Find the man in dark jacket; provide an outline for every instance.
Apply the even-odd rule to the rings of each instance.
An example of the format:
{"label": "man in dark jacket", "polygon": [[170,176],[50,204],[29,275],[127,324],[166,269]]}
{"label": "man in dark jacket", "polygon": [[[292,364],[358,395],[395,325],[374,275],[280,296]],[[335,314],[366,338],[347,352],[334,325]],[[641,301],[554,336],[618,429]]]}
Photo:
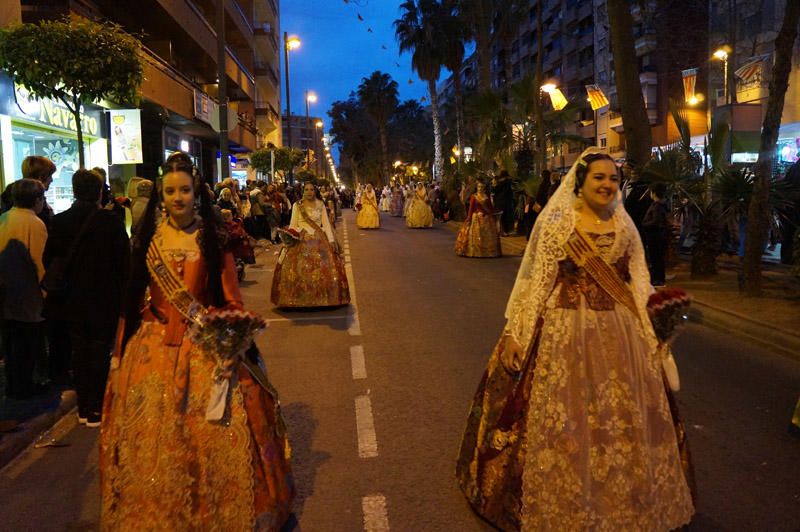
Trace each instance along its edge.
{"label": "man in dark jacket", "polygon": [[[52,264],[55,257],[67,258],[63,287],[58,293],[49,294],[44,305],[47,318],[68,321],[72,346],[73,376],[78,397],[79,421],[93,427],[99,426],[105,383],[107,378],[110,354],[120,309],[123,286],[127,277],[129,261],[129,241],[123,224],[117,214],[99,207],[103,183],[97,174],[88,170],[77,170],[72,178],[75,203],[66,211],[54,216],[44,256],[45,267]],[[88,224],[83,232],[84,223]]]}
{"label": "man in dark jacket", "polygon": [[651,282],[653,286],[659,287],[665,285],[665,272],[667,251],[669,244],[671,229],[671,224],[669,218],[669,210],[666,204],[666,187],[662,184],[656,184],[651,189],[650,195],[652,202],[642,221],[642,227],[647,258],[651,276]]}
{"label": "man in dark jacket", "polygon": [[503,169],[497,177],[495,186],[493,187],[494,203],[495,208],[502,211],[501,218],[501,228],[504,235],[510,234],[514,229],[515,215],[513,185],[509,173]]}

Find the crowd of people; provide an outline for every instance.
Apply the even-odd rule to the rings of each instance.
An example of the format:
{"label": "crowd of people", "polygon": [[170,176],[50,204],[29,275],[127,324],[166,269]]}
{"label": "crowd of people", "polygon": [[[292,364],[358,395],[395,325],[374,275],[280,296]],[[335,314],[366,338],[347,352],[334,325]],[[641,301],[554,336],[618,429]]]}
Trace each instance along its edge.
{"label": "crowd of people", "polygon": [[[48,369],[50,379],[71,377],[77,390],[79,422],[100,428],[100,463],[103,527],[111,529],[183,529],[280,530],[288,518],[295,493],[286,428],[276,392],[268,380],[258,348],[247,340],[237,351],[207,332],[211,317],[226,320],[227,331],[260,320],[244,310],[236,261],[251,261],[253,243],[281,243],[271,287],[271,301],[279,308],[331,308],[350,304],[350,289],[335,229],[342,208],[354,208],[359,229],[380,229],[381,212],[405,220],[406,227],[419,230],[447,217],[446,199],[438,187],[420,183],[375,190],[371,184],[344,191],[308,183],[289,186],[226,179],[211,188],[186,154],[178,152],[165,160],[160,181],[131,180],[127,198],[112,199],[101,170],[79,170],[71,177],[75,201],[69,210],[54,215],[44,196],[56,167],[44,157],[30,157],[22,164],[22,178],[4,190],[0,230],[0,305],[8,395],[21,400],[38,392],[36,370]],[[506,321],[471,404],[455,470],[457,482],[474,511],[501,530],[601,529],[616,530],[673,530],[688,524],[694,512],[694,485],[686,438],[673,395],[678,383],[667,337],[657,333],[647,312],[654,285],[664,280],[652,250],[648,261],[640,232],[620,202],[620,172],[610,157],[590,147],[565,175],[545,174],[535,198],[530,198],[520,219],[509,206],[514,194],[508,174],[461,191],[468,214],[456,238],[455,253],[465,257],[500,257],[500,238],[521,222],[532,230],[505,313]],[[646,248],[662,246],[667,215],[663,190],[655,188],[643,222]],[[129,241],[126,218],[134,230]]]}

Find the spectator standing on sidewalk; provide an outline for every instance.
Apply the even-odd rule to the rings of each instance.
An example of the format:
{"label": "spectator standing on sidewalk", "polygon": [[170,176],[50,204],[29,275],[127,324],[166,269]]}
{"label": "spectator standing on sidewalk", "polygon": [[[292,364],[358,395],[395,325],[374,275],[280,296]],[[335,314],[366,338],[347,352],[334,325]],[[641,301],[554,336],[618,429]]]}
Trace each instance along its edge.
{"label": "spectator standing on sidewalk", "polygon": [[113,211],[101,208],[103,181],[94,171],[77,170],[72,177],[74,204],[67,210],[54,216],[50,236],[44,254],[45,265],[51,268],[56,258],[63,259],[63,284],[58,293],[49,293],[45,303],[45,315],[49,318],[68,322],[72,347],[72,360],[73,376],[78,397],[78,419],[91,427],[99,426],[103,399],[114,335],[121,306],[121,297],[129,266],[129,243],[123,222]]}
{"label": "spectator standing on sidewalk", "polygon": [[[25,158],[22,163],[21,168],[23,179],[34,179],[40,181],[44,188],[45,192],[48,191],[53,179],[53,175],[57,169],[54,163],[46,157],[36,155],[32,155]],[[52,208],[47,202],[45,197],[43,206],[38,216],[45,224],[46,228],[49,228],[54,212]]]}
{"label": "spectator standing on sidewalk", "polygon": [[668,208],[666,204],[666,186],[662,184],[656,184],[651,189],[650,195],[653,202],[648,208],[642,221],[642,228],[645,239],[645,246],[652,285],[657,287],[665,285],[665,274],[667,250],[669,245],[671,225]]}
{"label": "spectator standing on sidewalk", "polygon": [[508,172],[502,169],[496,180],[496,184],[493,188],[494,204],[496,209],[502,211],[500,220],[503,237],[513,232],[515,215],[512,182]]}
{"label": "spectator standing on sidewalk", "polygon": [[48,234],[44,222],[37,216],[45,204],[44,187],[40,181],[32,179],[23,179],[15,183],[13,191],[13,207],[0,216],[0,317],[2,321],[6,363],[6,395],[11,398],[24,399],[39,391],[32,380],[35,363],[42,360],[45,348],[42,312],[43,295],[39,285],[44,273],[42,258]]}

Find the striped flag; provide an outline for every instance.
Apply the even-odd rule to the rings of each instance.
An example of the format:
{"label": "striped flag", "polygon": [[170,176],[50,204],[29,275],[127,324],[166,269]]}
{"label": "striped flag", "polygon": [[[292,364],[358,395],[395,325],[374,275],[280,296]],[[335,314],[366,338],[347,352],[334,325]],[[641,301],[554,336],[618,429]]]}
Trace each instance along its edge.
{"label": "striped flag", "polygon": [[562,110],[566,106],[568,102],[560,89],[554,87],[549,93],[549,94],[553,108],[557,111]]}
{"label": "striped flag", "polygon": [[745,84],[748,84],[760,81],[763,70],[763,63],[769,56],[769,54],[762,55],[749,58],[742,66],[735,71],[735,75]]}
{"label": "striped flag", "polygon": [[600,108],[610,104],[606,96],[598,85],[585,85],[588,97],[592,110],[595,111]]}
{"label": "striped flag", "polygon": [[699,69],[697,68],[693,68],[691,69],[682,70],[682,74],[685,97],[685,102],[690,102],[694,101],[696,104],[695,95],[695,91],[697,76]]}

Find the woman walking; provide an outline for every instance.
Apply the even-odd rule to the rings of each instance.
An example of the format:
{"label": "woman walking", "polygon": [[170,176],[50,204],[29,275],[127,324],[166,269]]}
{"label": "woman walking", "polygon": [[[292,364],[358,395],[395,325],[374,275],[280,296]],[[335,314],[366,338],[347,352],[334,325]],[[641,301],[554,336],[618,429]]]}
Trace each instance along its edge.
{"label": "woman walking", "polygon": [[469,208],[466,219],[462,225],[456,240],[455,251],[457,255],[467,257],[501,257],[501,247],[494,207],[486,191],[486,184],[480,180],[477,186],[477,192],[470,197]]}
{"label": "woman walking", "polygon": [[316,187],[311,183],[305,183],[303,199],[293,206],[289,230],[283,233],[287,240],[276,265],[272,283],[271,302],[281,308],[297,308],[326,307],[346,305],[350,302],[349,286],[343,261],[339,253],[338,248],[324,203],[316,197]]}
{"label": "woman walking", "polygon": [[[288,517],[294,493],[286,435],[276,394],[260,368],[261,360],[251,348],[247,362],[227,362],[221,369],[218,360],[191,338],[188,323],[210,308],[242,309],[242,302],[232,256],[224,251],[209,198],[187,155],[177,152],[166,161],[162,183],[154,189],[134,243],[131,277],[106,392],[100,442],[102,529],[111,530],[279,530]],[[224,412],[213,413],[209,400],[224,380],[229,386],[222,405]],[[161,223],[156,222],[157,206],[163,200],[166,215]],[[194,209],[197,198],[200,202],[199,216]]]}
{"label": "woman walking", "polygon": [[367,184],[365,189],[361,196],[360,201],[361,206],[356,217],[357,227],[361,229],[376,229],[380,228],[380,218],[378,202],[375,192],[371,184]]}
{"label": "woman walking", "polygon": [[432,226],[433,222],[433,212],[427,200],[427,193],[424,184],[420,182],[416,186],[414,195],[411,199],[406,216],[406,226],[409,228],[427,228]]}
{"label": "woman walking", "polygon": [[609,157],[592,148],[584,152],[538,218],[506,310],[507,325],[491,357],[472,404],[457,465],[457,477],[463,492],[477,513],[502,530],[613,530],[668,531],[687,524],[694,513],[682,430],[677,432],[661,369],[669,350],[659,344],[645,310],[651,288],[642,244],[632,220],[618,202],[619,178],[616,166]]}

